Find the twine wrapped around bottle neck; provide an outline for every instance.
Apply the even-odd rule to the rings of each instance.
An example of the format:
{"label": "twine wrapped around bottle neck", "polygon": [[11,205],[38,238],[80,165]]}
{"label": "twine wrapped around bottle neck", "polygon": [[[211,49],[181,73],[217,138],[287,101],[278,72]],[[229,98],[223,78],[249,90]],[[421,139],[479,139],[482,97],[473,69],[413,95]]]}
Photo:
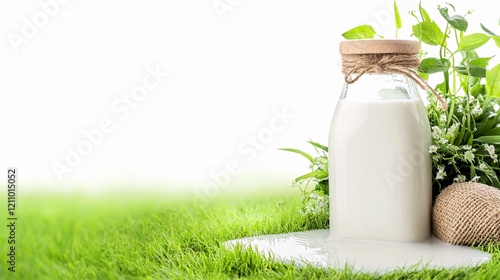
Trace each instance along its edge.
{"label": "twine wrapped around bottle neck", "polygon": [[447,110],[448,106],[445,100],[421,77],[413,70],[420,65],[420,59],[414,54],[403,54],[393,53],[389,54],[385,53],[377,53],[375,54],[342,54],[342,71],[345,76],[345,82],[349,84],[356,82],[359,78],[365,74],[378,73],[382,73],[387,72],[405,75],[424,90],[430,90],[438,100],[443,110]]}

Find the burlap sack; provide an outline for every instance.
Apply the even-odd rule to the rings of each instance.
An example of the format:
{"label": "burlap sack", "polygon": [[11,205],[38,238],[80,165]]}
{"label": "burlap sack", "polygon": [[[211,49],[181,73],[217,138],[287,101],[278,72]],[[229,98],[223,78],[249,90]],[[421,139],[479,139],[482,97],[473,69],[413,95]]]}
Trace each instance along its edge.
{"label": "burlap sack", "polygon": [[449,186],[437,197],[433,209],[433,232],[436,237],[446,242],[457,245],[462,245],[485,244],[496,241],[500,242],[500,190],[486,185],[478,183],[467,182],[465,183],[456,183]]}

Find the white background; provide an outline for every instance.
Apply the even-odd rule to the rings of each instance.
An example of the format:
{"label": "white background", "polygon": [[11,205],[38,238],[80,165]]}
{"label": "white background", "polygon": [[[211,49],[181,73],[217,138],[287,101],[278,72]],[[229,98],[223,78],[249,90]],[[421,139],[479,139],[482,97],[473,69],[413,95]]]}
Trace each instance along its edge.
{"label": "white background", "polygon": [[[51,7],[53,12],[45,23],[39,25],[29,38],[17,47],[11,42],[13,34],[21,36],[27,20],[32,23],[44,11],[40,3],[51,3],[47,0],[35,1],[2,0],[0,7],[0,172],[11,166],[19,167],[23,188],[34,190],[72,190],[81,189],[96,191],[114,187],[175,190],[189,190],[203,188],[215,180],[209,175],[224,172],[227,164],[238,164],[237,172],[229,176],[228,185],[219,182],[219,187],[227,189],[287,188],[293,178],[307,171],[307,163],[298,156],[276,150],[281,147],[296,147],[312,152],[306,141],[310,139],[326,144],[331,117],[342,85],[339,63],[338,46],[341,33],[357,25],[370,23],[389,38],[393,34],[392,1],[382,0],[371,1],[227,0],[215,1],[171,0],[71,1]],[[110,119],[115,127],[79,164],[59,180],[52,166],[55,161],[66,165],[67,147],[74,148],[85,139],[81,131],[95,129],[103,119]],[[149,66],[169,72],[169,76],[154,90],[123,120],[111,108],[112,104],[141,84]],[[494,1],[482,0],[459,5],[461,1],[451,1],[462,14],[472,7],[476,12],[467,18],[476,24],[470,27],[471,32],[478,29],[478,22],[482,22],[499,33],[497,5]],[[275,117],[275,110],[295,115],[284,128],[269,135],[269,124]],[[250,156],[248,140],[260,133],[267,137],[254,158]],[[418,1],[404,1],[401,6],[405,29],[415,22],[408,15],[408,9],[418,8]],[[434,1],[422,1],[434,18],[438,19]],[[230,11],[217,11],[214,4],[232,4]]]}

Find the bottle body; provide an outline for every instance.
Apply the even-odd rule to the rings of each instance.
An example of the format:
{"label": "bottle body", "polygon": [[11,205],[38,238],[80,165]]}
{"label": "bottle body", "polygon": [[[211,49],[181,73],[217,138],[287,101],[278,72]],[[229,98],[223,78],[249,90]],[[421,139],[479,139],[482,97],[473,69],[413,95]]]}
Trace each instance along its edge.
{"label": "bottle body", "polygon": [[395,74],[366,74],[356,82],[345,86],[335,111],[331,126],[329,143],[330,173],[330,223],[332,236],[339,238],[412,242],[424,240],[430,236],[432,191],[431,159],[427,149],[431,144],[431,134],[425,107],[413,82],[404,76]]}

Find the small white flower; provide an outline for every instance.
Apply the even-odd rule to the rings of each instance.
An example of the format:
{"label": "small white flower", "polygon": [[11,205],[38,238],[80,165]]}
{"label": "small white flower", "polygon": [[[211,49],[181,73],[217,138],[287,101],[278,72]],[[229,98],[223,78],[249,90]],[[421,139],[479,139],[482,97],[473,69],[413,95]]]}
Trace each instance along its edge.
{"label": "small white flower", "polygon": [[479,166],[479,168],[484,170],[487,169],[488,169],[488,165],[482,162]]}
{"label": "small white flower", "polygon": [[432,159],[435,161],[439,161],[441,159],[441,155],[439,154],[434,154],[436,155],[432,156]]}
{"label": "small white flower", "polygon": [[326,157],[322,156],[321,158],[320,156],[320,163],[324,164],[328,164],[328,159]]}
{"label": "small white flower", "polygon": [[303,211],[300,211],[304,214],[309,215],[314,215],[325,214],[329,211],[328,210],[329,197],[325,195],[320,195],[316,193],[310,193],[306,199],[307,199],[307,201]]}
{"label": "small white flower", "polygon": [[458,126],[458,125],[459,124],[455,123],[449,127],[447,131],[447,135],[449,136],[453,136]]}
{"label": "small white flower", "polygon": [[495,147],[493,145],[483,144],[484,149],[488,152],[491,158],[493,159],[494,163],[498,163],[498,156],[495,152]]}
{"label": "small white flower", "polygon": [[464,146],[461,146],[463,150],[467,150],[467,151],[472,149],[472,146],[466,145],[462,145]]}
{"label": "small white flower", "polygon": [[447,118],[446,114],[441,114],[440,117],[440,122],[442,122],[443,123],[447,121]]}
{"label": "small white flower", "polygon": [[480,176],[476,176],[472,178],[471,181],[474,182],[478,182],[481,177]]}
{"label": "small white flower", "polygon": [[493,110],[489,115],[490,118],[496,117],[500,108],[500,105],[497,103],[496,102],[493,106]]}
{"label": "small white flower", "polygon": [[494,163],[498,163],[498,157],[495,153],[494,155],[490,156],[493,160]]}
{"label": "small white flower", "polygon": [[447,139],[443,138],[442,137],[439,141],[439,143],[443,144],[447,144],[449,141]]}
{"label": "small white flower", "polygon": [[462,111],[463,113],[463,106],[461,105],[459,105],[457,109],[457,112],[461,113]]}
{"label": "small white flower", "polygon": [[324,170],[328,170],[328,161],[326,157],[322,156],[315,158],[315,163],[318,167],[319,169]]}
{"label": "small white flower", "polygon": [[461,183],[466,181],[466,177],[463,175],[458,175],[457,177],[453,179],[454,182]]}
{"label": "small white flower", "polygon": [[444,170],[445,166],[441,165],[439,166],[438,167],[438,173],[436,175],[436,180],[440,180],[444,179],[447,174]]}
{"label": "small white flower", "polygon": [[493,145],[483,144],[485,150],[486,150],[489,154],[491,158],[494,154],[495,156],[495,147]]}
{"label": "small white flower", "polygon": [[438,126],[434,126],[431,128],[432,132],[437,132],[435,133],[441,134],[442,132],[441,128],[438,127]]}
{"label": "small white flower", "polygon": [[475,116],[479,116],[483,113],[483,109],[480,106],[480,104],[476,104],[478,105],[475,105],[471,112],[471,114]]}
{"label": "small white flower", "polygon": [[464,153],[464,157],[470,162],[473,162],[475,158],[475,156],[472,151],[467,151]]}
{"label": "small white flower", "polygon": [[433,139],[440,141],[443,137],[443,132],[441,128],[437,126],[433,126],[431,129],[432,133],[431,132]]}
{"label": "small white flower", "polygon": [[450,144],[446,145],[446,148],[455,152],[458,152],[459,151],[461,147],[459,146],[454,145]]}
{"label": "small white flower", "polygon": [[438,146],[432,145],[430,146],[428,151],[430,152],[428,153],[433,153],[437,152],[438,148],[436,147]]}
{"label": "small white flower", "polygon": [[437,174],[436,175],[436,180],[440,180],[444,179],[446,175],[447,175],[445,171],[439,170]]}

